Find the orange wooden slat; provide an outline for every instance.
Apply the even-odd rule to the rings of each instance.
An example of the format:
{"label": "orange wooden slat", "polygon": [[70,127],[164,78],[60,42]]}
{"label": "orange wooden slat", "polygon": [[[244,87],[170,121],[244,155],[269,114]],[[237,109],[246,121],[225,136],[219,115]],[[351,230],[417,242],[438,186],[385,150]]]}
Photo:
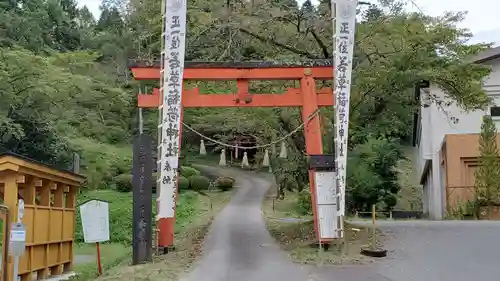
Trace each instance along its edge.
{"label": "orange wooden slat", "polygon": [[[311,77],[320,80],[329,80],[333,79],[333,67],[315,67],[305,68],[265,68],[243,69],[219,68],[202,68],[184,69],[184,80],[234,80],[238,79],[261,80],[297,80],[302,78],[306,69],[311,69],[312,72]],[[135,79],[138,80],[160,80],[160,68],[148,68],[132,67],[131,70]]]}
{"label": "orange wooden slat", "polygon": [[[300,93],[300,89],[290,88],[285,94],[254,94],[250,95],[252,99],[251,103],[246,103],[242,100],[238,103],[234,100],[239,96],[231,94],[200,94],[198,89],[184,90],[182,100],[183,107],[187,108],[192,107],[299,107],[303,105],[303,100]],[[138,107],[145,108],[156,108],[160,105],[161,101],[158,89],[154,89],[152,94],[142,94],[138,95]],[[333,106],[334,102],[334,97],[330,88],[322,88],[317,93],[317,100],[318,106]]]}

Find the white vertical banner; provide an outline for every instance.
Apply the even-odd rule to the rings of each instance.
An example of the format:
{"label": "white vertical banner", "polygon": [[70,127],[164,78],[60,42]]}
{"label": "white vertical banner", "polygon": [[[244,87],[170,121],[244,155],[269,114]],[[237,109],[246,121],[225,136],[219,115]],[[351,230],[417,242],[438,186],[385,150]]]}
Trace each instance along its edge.
{"label": "white vertical banner", "polygon": [[161,118],[161,136],[159,162],[160,160],[160,178],[159,180],[160,192],[157,200],[159,204],[158,219],[165,218],[173,218],[175,214],[176,191],[179,165],[181,120],[183,77],[185,50],[187,1],[185,0],[166,0],[164,4],[164,47],[162,62],[162,84],[163,102],[160,106]]}
{"label": "white vertical banner", "polygon": [[336,121],[336,128],[335,137],[336,141],[337,175],[337,179],[339,203],[339,215],[344,216],[345,212],[346,169],[347,162],[349,115],[349,111],[351,84],[353,57],[355,38],[356,12],[357,0],[332,0],[335,13],[334,21],[335,35],[335,49],[334,74],[334,93],[336,97],[335,107]]}

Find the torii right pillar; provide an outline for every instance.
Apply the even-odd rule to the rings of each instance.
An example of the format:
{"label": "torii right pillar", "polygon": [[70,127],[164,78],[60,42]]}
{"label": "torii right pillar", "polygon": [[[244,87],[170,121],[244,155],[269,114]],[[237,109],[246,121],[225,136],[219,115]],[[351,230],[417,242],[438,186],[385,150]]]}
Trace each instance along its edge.
{"label": "torii right pillar", "polygon": [[[310,118],[318,109],[316,86],[316,80],[311,76],[312,70],[307,68],[304,71],[304,76],[300,81],[300,88],[303,100],[302,111],[302,119],[304,123],[304,133],[306,148],[306,155],[318,155],[323,153],[321,129],[319,114],[318,114],[312,118]],[[309,181],[312,198],[313,206],[314,226],[317,239],[320,240],[320,232],[318,212],[316,204],[317,200],[317,194],[315,186],[315,176],[313,170],[309,169]]]}

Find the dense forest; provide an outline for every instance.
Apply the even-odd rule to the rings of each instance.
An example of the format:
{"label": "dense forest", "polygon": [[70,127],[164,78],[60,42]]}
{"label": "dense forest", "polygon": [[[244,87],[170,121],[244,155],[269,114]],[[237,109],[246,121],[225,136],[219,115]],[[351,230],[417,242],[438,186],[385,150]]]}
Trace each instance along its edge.
{"label": "dense forest", "polygon": [[[78,8],[75,0],[0,0],[0,149],[13,151],[61,167],[69,167],[71,154],[76,151],[81,155],[83,171],[88,178],[86,189],[112,188],[115,176],[131,172],[131,141],[137,133],[136,93],[158,86],[152,82],[138,83],[131,78],[127,65],[129,59],[158,60],[160,52],[161,12],[159,0],[103,0],[100,17],[96,20],[86,7]],[[375,202],[385,202],[389,207],[395,204],[400,187],[396,165],[404,156],[402,146],[411,142],[413,113],[418,109],[414,88],[419,82],[426,80],[441,86],[447,94],[446,100],[431,97],[444,111],[452,100],[467,110],[482,107],[488,101],[481,87],[481,80],[490,71],[484,66],[469,64],[465,59],[487,48],[488,44],[466,45],[471,33],[455,26],[463,19],[464,13],[448,13],[440,17],[430,17],[423,14],[406,12],[403,3],[392,0],[381,0],[376,3],[359,6],[351,103],[348,172],[348,203],[350,208],[363,209]],[[188,0],[188,29],[186,60],[219,61],[237,61],[260,60],[297,63],[309,59],[332,59],[332,29],[330,0],[321,0],[317,6],[308,1],[299,6],[295,0],[208,1]],[[300,124],[300,109],[190,109],[185,111],[185,122],[203,134],[226,142],[238,134],[254,135],[259,143],[267,143],[288,133]],[[307,185],[303,134],[299,132],[287,140],[289,159],[271,158],[277,178],[283,188],[302,190]],[[186,87],[198,86],[203,93],[231,92],[235,85],[228,82],[196,82]],[[321,113],[326,153],[332,148],[332,110],[325,108]],[[251,92],[280,92],[295,82],[252,82]],[[145,114],[145,132],[156,138],[157,110],[147,110]],[[200,138],[185,130],[183,152],[196,151]],[[217,152],[219,147],[210,145],[209,150]]]}

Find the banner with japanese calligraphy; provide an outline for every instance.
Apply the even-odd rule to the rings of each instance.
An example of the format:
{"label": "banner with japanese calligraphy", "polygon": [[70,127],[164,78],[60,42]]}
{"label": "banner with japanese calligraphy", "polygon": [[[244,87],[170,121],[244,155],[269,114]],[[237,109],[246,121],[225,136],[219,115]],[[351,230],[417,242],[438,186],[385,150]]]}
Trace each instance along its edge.
{"label": "banner with japanese calligraphy", "polygon": [[185,49],[186,25],[186,15],[187,9],[186,0],[169,0],[164,2],[166,6],[164,11],[164,51],[162,59],[162,83],[163,103],[160,111],[162,115],[161,131],[160,158],[160,193],[157,200],[159,204],[158,218],[173,218],[175,214],[175,209],[177,181],[178,176],[180,145],[181,114],[182,108],[181,102],[182,92]]}
{"label": "banner with japanese calligraphy", "polygon": [[339,215],[345,215],[346,170],[349,117],[349,111],[351,84],[353,54],[354,50],[355,36],[356,12],[357,0],[336,0],[335,15],[335,49],[334,80],[335,84],[334,91],[336,98],[336,137],[337,177],[337,181],[339,201]]}

